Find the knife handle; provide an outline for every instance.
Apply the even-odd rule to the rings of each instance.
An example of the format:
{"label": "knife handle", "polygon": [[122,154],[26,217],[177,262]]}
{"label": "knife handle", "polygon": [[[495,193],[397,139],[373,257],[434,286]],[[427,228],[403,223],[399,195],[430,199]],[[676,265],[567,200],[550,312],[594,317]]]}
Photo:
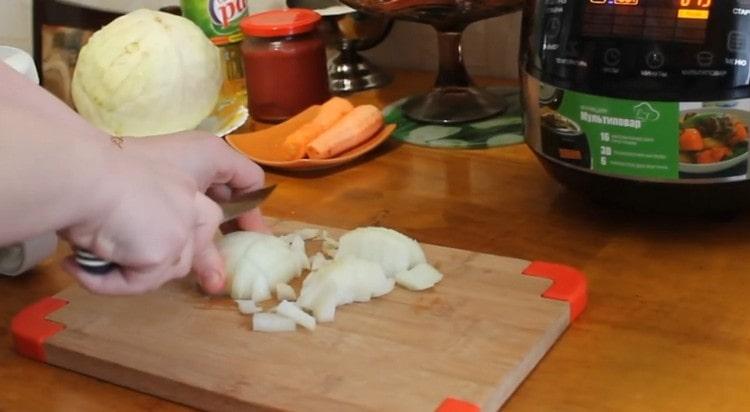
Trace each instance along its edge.
{"label": "knife handle", "polygon": [[76,248],[74,254],[76,263],[86,272],[93,275],[105,275],[117,267],[118,265],[112,262],[107,261],[100,258],[94,254],[84,249]]}

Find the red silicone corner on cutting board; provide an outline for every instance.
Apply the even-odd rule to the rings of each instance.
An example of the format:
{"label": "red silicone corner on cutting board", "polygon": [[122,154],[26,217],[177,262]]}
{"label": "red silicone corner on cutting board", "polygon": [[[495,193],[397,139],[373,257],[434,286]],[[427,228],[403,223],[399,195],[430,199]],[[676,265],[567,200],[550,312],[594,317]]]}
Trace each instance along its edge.
{"label": "red silicone corner on cutting board", "polygon": [[554,282],[551,287],[544,292],[542,296],[552,299],[568,301],[570,305],[570,316],[571,322],[577,318],[583,311],[587,304],[587,280],[582,272],[572,267],[553,263],[539,261],[535,261],[530,264],[522,273],[526,275],[549,278]]}
{"label": "red silicone corner on cutting board", "polygon": [[476,405],[466,401],[461,400],[454,398],[446,398],[440,405],[435,412],[480,412],[480,408]]}
{"label": "red silicone corner on cutting board", "polygon": [[51,321],[46,319],[46,316],[64,306],[69,302],[62,299],[51,297],[47,297],[25,308],[13,317],[11,324],[11,330],[16,350],[22,355],[42,362],[46,362],[46,354],[44,350],[44,344],[47,339],[64,329],[64,325]]}

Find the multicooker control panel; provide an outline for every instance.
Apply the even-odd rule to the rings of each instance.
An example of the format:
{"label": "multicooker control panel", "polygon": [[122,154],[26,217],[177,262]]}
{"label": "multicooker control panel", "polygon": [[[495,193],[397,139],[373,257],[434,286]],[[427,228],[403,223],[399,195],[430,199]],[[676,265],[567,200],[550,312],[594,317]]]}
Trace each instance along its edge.
{"label": "multicooker control panel", "polygon": [[528,40],[527,71],[546,82],[564,87],[626,97],[641,94],[654,98],[684,99],[694,95],[701,98],[716,96],[717,100],[750,96],[746,86],[750,85],[750,0],[536,0],[533,25]]}

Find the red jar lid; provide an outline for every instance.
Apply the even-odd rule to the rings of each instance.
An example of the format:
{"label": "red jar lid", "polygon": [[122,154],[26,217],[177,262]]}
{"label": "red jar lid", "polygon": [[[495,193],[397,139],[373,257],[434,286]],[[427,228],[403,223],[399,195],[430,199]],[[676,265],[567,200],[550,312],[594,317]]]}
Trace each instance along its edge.
{"label": "red jar lid", "polygon": [[245,35],[259,37],[273,37],[284,36],[303,33],[313,30],[321,19],[320,15],[312,10],[299,8],[272,10],[248,16],[243,19],[240,23],[240,28]]}

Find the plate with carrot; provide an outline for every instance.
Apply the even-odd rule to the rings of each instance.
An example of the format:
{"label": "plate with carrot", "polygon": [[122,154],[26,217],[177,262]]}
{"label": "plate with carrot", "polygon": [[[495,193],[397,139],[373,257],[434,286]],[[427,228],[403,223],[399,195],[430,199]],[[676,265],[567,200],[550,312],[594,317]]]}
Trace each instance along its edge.
{"label": "plate with carrot", "polygon": [[231,134],[226,137],[227,143],[259,164],[271,167],[292,170],[312,170],[336,166],[350,161],[370,151],[386,140],[395,129],[395,125],[385,123],[381,111],[373,105],[365,105],[355,106],[347,100],[339,97],[334,97],[320,105],[313,106],[284,122],[262,130],[246,133]]}
{"label": "plate with carrot", "polygon": [[680,153],[680,170],[689,173],[712,173],[726,169],[748,160],[748,125],[750,121],[750,113],[736,110],[719,110],[712,108],[684,111],[681,118],[679,139]]}

